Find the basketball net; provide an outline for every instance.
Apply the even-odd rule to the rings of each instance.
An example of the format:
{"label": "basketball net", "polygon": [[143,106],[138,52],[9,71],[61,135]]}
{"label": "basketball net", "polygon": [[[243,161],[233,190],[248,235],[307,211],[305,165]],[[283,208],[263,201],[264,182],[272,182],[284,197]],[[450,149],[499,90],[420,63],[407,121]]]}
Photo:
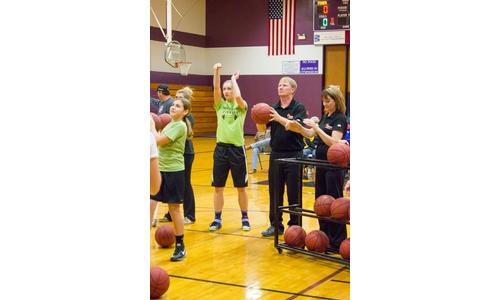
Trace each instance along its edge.
{"label": "basketball net", "polygon": [[178,62],[177,64],[180,70],[180,74],[184,76],[187,76],[189,73],[190,67],[191,69],[192,62],[183,61],[185,62],[180,61],[182,62]]}

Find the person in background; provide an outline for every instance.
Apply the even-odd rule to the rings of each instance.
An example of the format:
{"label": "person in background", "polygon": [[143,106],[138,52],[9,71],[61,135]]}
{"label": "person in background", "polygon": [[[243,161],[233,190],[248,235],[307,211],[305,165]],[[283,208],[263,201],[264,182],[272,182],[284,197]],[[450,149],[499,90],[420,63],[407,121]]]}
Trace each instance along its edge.
{"label": "person in background", "polygon": [[169,113],[170,112],[170,108],[172,105],[174,101],[175,100],[171,97],[169,87],[165,84],[159,84],[156,90],[157,92],[158,99],[152,98],[150,98],[150,111],[157,114],[158,115],[165,113]]}
{"label": "person in background", "polygon": [[[257,169],[257,165],[259,158],[259,153],[266,152],[270,152],[270,129],[265,129],[264,125],[264,130],[260,130],[256,133],[255,138],[255,143],[245,146],[245,149],[248,150],[252,149],[252,154],[251,169],[250,174],[256,173]],[[263,129],[258,127],[261,124],[257,124],[258,129]]]}
{"label": "person in background", "polygon": [[[303,137],[305,146],[304,145],[303,154],[303,158],[316,158],[316,152],[317,142],[315,136],[311,136],[310,138]],[[317,125],[319,122],[319,118],[315,116],[311,117],[311,118]]]}

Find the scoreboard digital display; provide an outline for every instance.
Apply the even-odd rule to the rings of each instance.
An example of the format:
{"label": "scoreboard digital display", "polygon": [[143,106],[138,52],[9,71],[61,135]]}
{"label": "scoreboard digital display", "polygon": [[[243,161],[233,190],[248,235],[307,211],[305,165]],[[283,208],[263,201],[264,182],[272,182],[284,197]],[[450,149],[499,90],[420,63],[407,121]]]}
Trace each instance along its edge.
{"label": "scoreboard digital display", "polygon": [[343,29],[346,30],[350,29],[350,0],[314,0],[314,31]]}

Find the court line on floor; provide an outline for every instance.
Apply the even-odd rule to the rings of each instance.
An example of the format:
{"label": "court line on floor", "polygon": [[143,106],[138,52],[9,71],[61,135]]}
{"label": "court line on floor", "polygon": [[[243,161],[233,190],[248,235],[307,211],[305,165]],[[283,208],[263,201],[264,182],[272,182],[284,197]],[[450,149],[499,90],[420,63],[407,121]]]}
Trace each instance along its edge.
{"label": "court line on floor", "polygon": [[340,280],[331,279],[330,281],[334,282],[345,283],[350,284],[350,281],[346,281]]}
{"label": "court line on floor", "polygon": [[[330,279],[346,269],[348,268],[344,266],[338,270],[313,284],[306,288],[298,292],[297,294],[299,294],[307,292],[318,286],[324,282]],[[297,296],[293,296],[286,299],[287,300],[291,300],[297,298]]]}
{"label": "court line on floor", "polygon": [[217,281],[202,279],[190,277],[175,275],[169,274],[170,277],[191,280],[204,282],[224,285],[229,286],[239,287],[247,289],[255,289],[265,291],[278,293],[290,295],[294,295],[296,297],[300,296],[303,297],[307,297],[317,299],[338,300],[340,299],[317,296],[316,296],[299,293],[294,293],[290,292],[271,289],[265,288],[261,288],[249,286],[242,285],[238,284],[221,282]]}
{"label": "court line on floor", "polygon": [[222,235],[228,235],[246,237],[255,238],[265,240],[274,240],[267,237],[257,236],[247,235],[234,233],[218,232],[212,232],[205,230],[187,229],[186,228],[183,230],[187,231],[205,233],[210,233]]}
{"label": "court line on floor", "polygon": [[[201,213],[205,213],[207,212],[212,213],[214,212],[213,207],[196,207],[196,212]],[[253,209],[255,210],[249,209],[248,212],[267,213],[269,213],[269,210],[259,210]],[[240,212],[241,210],[238,208],[224,208],[224,211]],[[159,221],[162,223],[167,223],[165,222]]]}

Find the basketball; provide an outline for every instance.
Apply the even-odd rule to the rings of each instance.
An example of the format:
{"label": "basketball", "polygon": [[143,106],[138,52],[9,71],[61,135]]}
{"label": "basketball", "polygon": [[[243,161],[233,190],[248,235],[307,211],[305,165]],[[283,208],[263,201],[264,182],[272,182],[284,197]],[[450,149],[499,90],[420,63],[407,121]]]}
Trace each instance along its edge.
{"label": "basketball", "polygon": [[162,113],[164,114],[159,115],[160,123],[161,128],[159,129],[161,130],[170,123],[172,119],[170,115],[166,113]]}
{"label": "basketball", "polygon": [[350,148],[348,145],[341,143],[336,143],[332,145],[328,148],[327,155],[327,159],[330,163],[343,166],[347,166],[350,162]]}
{"label": "basketball", "polygon": [[342,257],[342,258],[346,259],[350,259],[350,238],[343,240],[342,242],[339,249],[339,252]]}
{"label": "basketball", "polygon": [[285,243],[290,246],[302,248],[305,246],[305,242],[306,234],[305,230],[301,227],[297,225],[292,225],[285,231],[284,236]]}
{"label": "basketball", "polygon": [[329,242],[327,235],[323,232],[319,230],[314,230],[310,232],[306,236],[305,240],[305,244],[308,250],[322,253],[326,252]]}
{"label": "basketball", "polygon": [[331,204],[330,211],[330,217],[337,220],[347,220],[349,217],[349,212],[350,202],[348,199],[344,198],[339,198],[334,200]]}
{"label": "basketball", "polygon": [[154,267],[150,269],[150,297],[151,299],[155,299],[159,298],[168,290],[170,282],[169,276],[167,272],[161,268],[159,267]]}
{"label": "basketball", "polygon": [[331,205],[334,200],[333,196],[327,195],[320,195],[316,200],[314,204],[314,210],[317,216],[329,217],[330,215],[331,209]]}
{"label": "basketball", "polygon": [[155,239],[159,246],[163,248],[167,248],[171,246],[175,243],[175,232],[173,227],[168,225],[163,225],[158,228],[155,233]]}
{"label": "basketball", "polygon": [[151,116],[155,124],[155,126],[156,130],[160,130],[161,122],[160,123],[160,118],[155,113],[151,113]]}
{"label": "basketball", "polygon": [[253,106],[251,110],[251,117],[254,122],[258,124],[266,124],[270,121],[271,117],[270,118],[271,107],[266,103],[262,103],[262,102]]}

